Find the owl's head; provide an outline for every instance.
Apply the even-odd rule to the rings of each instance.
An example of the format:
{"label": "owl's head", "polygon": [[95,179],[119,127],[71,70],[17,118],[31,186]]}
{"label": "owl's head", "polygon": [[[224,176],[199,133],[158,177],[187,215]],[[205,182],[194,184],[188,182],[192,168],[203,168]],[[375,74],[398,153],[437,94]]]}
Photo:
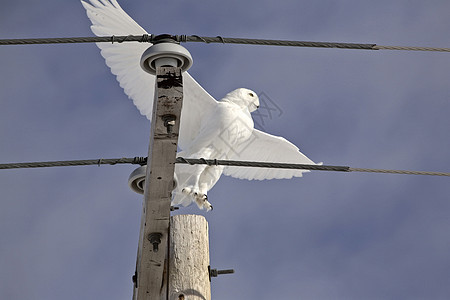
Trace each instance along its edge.
{"label": "owl's head", "polygon": [[247,107],[251,113],[252,112],[255,111],[259,106],[259,98],[257,94],[253,91],[245,88],[239,88],[227,94],[222,100],[229,101],[238,105],[242,107]]}

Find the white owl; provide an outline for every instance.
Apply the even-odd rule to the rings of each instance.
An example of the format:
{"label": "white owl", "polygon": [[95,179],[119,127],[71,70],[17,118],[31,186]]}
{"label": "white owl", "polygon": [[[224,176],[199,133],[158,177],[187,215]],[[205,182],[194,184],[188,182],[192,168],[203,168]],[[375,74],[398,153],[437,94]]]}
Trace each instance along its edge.
{"label": "white owl", "polygon": [[[177,156],[189,158],[224,159],[261,161],[306,164],[315,164],[301,152],[297,147],[282,137],[274,136],[255,129],[251,113],[259,107],[259,100],[257,94],[249,89],[239,88],[229,93],[218,102],[204,90],[188,73],[183,72],[183,104],[178,145],[181,150]],[[303,170],[259,168],[177,164],[175,168],[176,187],[173,192],[172,205],[188,205],[194,202],[202,209],[210,210],[213,206],[208,202],[207,193],[223,174],[237,178],[250,180],[283,179],[302,176]],[[140,113],[150,119],[152,115],[155,76],[147,73],[141,69],[140,62],[141,55],[150,46],[146,43],[128,42],[120,44],[98,43],[101,53],[127,95],[139,109]],[[116,0],[89,0],[90,3],[81,1],[92,23],[91,30],[98,36],[127,35],[137,35],[148,34],[120,6]]]}

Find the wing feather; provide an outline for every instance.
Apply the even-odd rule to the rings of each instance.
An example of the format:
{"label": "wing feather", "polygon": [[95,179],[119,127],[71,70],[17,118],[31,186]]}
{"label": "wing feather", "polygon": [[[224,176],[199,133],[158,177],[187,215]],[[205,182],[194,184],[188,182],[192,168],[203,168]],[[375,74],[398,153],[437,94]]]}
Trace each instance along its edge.
{"label": "wing feather", "polygon": [[[309,164],[316,164],[299,151],[298,147],[293,144],[284,138],[268,134],[254,128],[252,136],[247,143],[242,144],[235,148],[232,156],[228,158],[232,160],[271,162],[286,163]],[[241,179],[255,180],[274,179],[286,179],[294,177],[301,177],[303,172],[309,172],[306,170],[300,170],[265,168],[241,167],[228,166],[224,170],[225,175]]]}
{"label": "wing feather", "polygon": [[[101,49],[101,53],[111,71],[116,77],[120,85],[124,90],[126,95],[132,100],[142,114],[151,119],[153,105],[155,77],[143,71],[140,66],[140,58],[142,54],[150,45],[136,42],[118,43],[97,43],[97,46]],[[88,16],[92,23],[91,29],[95,35],[100,36],[125,35],[136,35],[147,34],[147,32],[132,19],[120,6],[117,1],[97,0],[90,0],[89,3],[81,1],[83,6],[86,10]]]}

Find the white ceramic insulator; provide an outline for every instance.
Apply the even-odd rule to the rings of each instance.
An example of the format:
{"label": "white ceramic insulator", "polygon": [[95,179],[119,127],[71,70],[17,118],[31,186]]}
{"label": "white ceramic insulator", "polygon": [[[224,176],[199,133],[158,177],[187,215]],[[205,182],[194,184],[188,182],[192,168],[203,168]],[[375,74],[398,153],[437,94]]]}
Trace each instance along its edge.
{"label": "white ceramic insulator", "polygon": [[155,66],[158,67],[166,67],[164,66],[178,67],[180,64],[178,60],[179,59],[168,57],[162,57],[155,60]]}

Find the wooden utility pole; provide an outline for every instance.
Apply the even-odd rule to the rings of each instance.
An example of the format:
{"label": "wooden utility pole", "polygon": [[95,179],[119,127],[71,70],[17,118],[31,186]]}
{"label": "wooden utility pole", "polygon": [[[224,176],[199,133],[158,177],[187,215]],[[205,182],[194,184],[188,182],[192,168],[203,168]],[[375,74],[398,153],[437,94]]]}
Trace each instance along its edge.
{"label": "wooden utility pole", "polygon": [[[183,97],[182,71],[187,70],[192,64],[192,58],[187,50],[176,43],[170,36],[162,35],[155,38],[155,44],[145,51],[141,59],[141,66],[143,70],[151,74],[156,74],[155,96],[154,100],[149,151],[145,177],[143,210],[141,220],[140,233],[135,275],[133,279],[135,286],[133,294],[133,300],[211,300],[210,288],[208,226],[205,217],[194,215],[181,215],[170,218],[171,193],[174,186],[174,172]],[[131,175],[131,187],[135,190],[140,185],[133,181],[142,179]]]}
{"label": "wooden utility pole", "polygon": [[150,142],[147,167],[147,172],[144,191],[144,199],[139,241],[135,279],[135,286],[133,299],[137,300],[160,299],[162,290],[164,267],[167,249],[171,196],[173,188],[174,169],[177,150],[177,145],[181,112],[183,92],[181,69],[177,67],[158,67],[152,121]]}
{"label": "wooden utility pole", "polygon": [[208,224],[205,218],[200,215],[177,215],[171,217],[169,240],[168,275],[167,291],[168,295],[167,299],[174,300],[211,300],[211,295],[209,269],[209,249]]}

